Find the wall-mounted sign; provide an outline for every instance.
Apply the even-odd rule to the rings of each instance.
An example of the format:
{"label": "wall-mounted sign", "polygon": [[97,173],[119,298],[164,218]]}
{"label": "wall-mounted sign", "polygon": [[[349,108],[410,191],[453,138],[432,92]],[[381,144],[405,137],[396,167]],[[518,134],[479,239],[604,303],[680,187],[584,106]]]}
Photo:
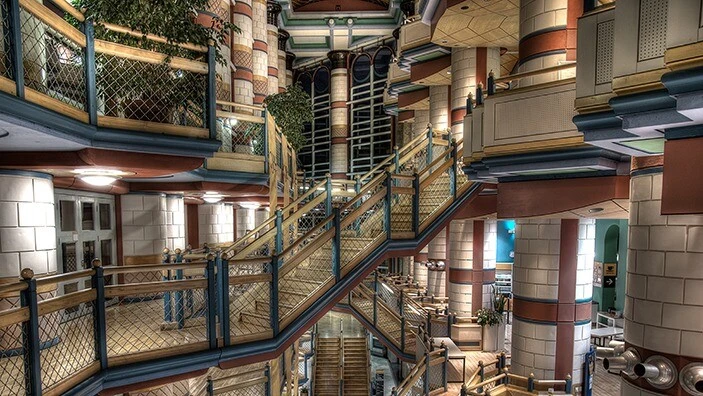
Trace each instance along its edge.
{"label": "wall-mounted sign", "polygon": [[593,286],[596,287],[602,287],[603,273],[603,263],[601,262],[595,261],[594,263],[593,282]]}
{"label": "wall-mounted sign", "polygon": [[603,282],[603,287],[606,288],[614,288],[615,286],[616,280],[615,276],[605,276]]}
{"label": "wall-mounted sign", "polygon": [[617,276],[617,263],[605,263],[603,264],[604,268],[604,276]]}

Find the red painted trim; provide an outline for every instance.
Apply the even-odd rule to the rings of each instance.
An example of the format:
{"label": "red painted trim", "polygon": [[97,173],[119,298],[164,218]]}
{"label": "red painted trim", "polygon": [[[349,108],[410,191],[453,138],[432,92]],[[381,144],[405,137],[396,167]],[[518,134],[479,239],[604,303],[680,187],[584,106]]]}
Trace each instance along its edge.
{"label": "red painted trim", "polygon": [[140,390],[154,388],[159,386],[181,381],[199,376],[203,376],[207,373],[208,369],[201,369],[177,375],[165,377],[149,381],[140,382],[104,390],[99,393],[100,396],[104,396],[124,394],[129,394],[129,392],[135,392]]}
{"label": "red painted trim", "polygon": [[[463,206],[456,214],[455,219],[468,219],[487,216],[496,213],[498,197],[495,193],[491,195],[480,195],[474,199],[471,203]],[[485,185],[491,188],[495,188],[495,185],[487,184]]]}
{"label": "red painted trim", "polygon": [[232,8],[231,6],[231,13],[233,14],[237,14],[242,15],[251,19],[252,17],[252,7],[248,4],[241,2],[236,2]]}
{"label": "red painted trim", "polygon": [[561,29],[552,31],[544,32],[520,41],[519,46],[519,56],[520,60],[536,55],[550,51],[557,50],[565,50],[567,47],[567,33],[566,29]]}
{"label": "red painted trim", "polygon": [[199,237],[198,205],[192,204],[187,204],[185,205],[187,220],[187,244],[190,244],[192,248],[196,249],[200,246]]}
{"label": "red painted trim", "polygon": [[[631,157],[631,171],[632,171],[654,167],[664,166],[664,154],[660,155],[640,157]],[[666,142],[665,147],[666,149]]]}
{"label": "red painted trim", "polygon": [[418,82],[424,80],[424,79],[443,71],[447,68],[451,66],[451,55],[449,54],[439,58],[411,65],[410,78],[411,82]]}
{"label": "red painted trim", "polygon": [[253,78],[253,74],[251,71],[241,67],[242,66],[238,66],[235,72],[234,71],[233,79],[238,80],[242,80],[250,82],[252,82]]}
{"label": "red painted trim", "polygon": [[398,107],[402,108],[416,104],[416,103],[429,98],[429,88],[425,88],[409,92],[403,92],[398,94]]}
{"label": "red painted trim", "polygon": [[347,108],[347,104],[346,101],[333,101],[330,106],[332,110],[333,109],[345,109]]}
{"label": "red painted trim", "polygon": [[561,322],[557,324],[556,337],[555,362],[555,378],[561,379],[566,378],[566,375],[570,375],[573,373],[574,347],[574,326],[573,322],[569,323],[563,323]]}
{"label": "red painted trim", "polygon": [[578,18],[584,13],[584,2],[581,0],[568,0],[567,11],[567,32],[566,43],[567,53],[566,60],[572,61],[576,61],[577,35],[577,28]]}
{"label": "red painted trim", "polygon": [[559,303],[566,303],[573,304],[575,300],[575,295],[577,271],[578,247],[578,239],[579,219],[561,219],[560,236],[559,267],[559,276],[558,299]]}
{"label": "red painted trim", "polygon": [[487,77],[488,73],[487,66],[487,47],[476,47],[476,85],[480,82],[483,84],[484,90],[487,86]]}
{"label": "red painted trim", "polygon": [[591,302],[563,304],[555,302],[537,301],[523,299],[516,295],[513,301],[514,313],[517,318],[535,322],[556,324],[558,322],[567,322],[573,324],[577,322],[582,322],[590,319]]}
{"label": "red painted trim", "polygon": [[629,199],[629,176],[608,176],[602,177],[533,181],[502,183],[498,184],[497,214],[499,218],[521,218],[541,216],[558,213],[581,208],[613,199]]}
{"label": "red painted trim", "polygon": [[397,118],[398,122],[402,122],[407,121],[413,119],[415,115],[413,110],[407,110],[405,111],[400,111]]}
{"label": "red painted trim", "polygon": [[265,94],[255,93],[253,100],[253,102],[255,105],[259,105],[263,104],[264,100],[265,100],[266,96]]}
{"label": "red painted trim", "polygon": [[427,262],[428,260],[428,254],[426,253],[421,253],[419,252],[414,255],[414,261],[423,262]]}
{"label": "red painted trim", "polygon": [[464,119],[466,115],[466,110],[465,106],[460,108],[452,109],[451,112],[451,125],[455,125],[458,124],[463,123]]}
{"label": "red painted trim", "polygon": [[381,5],[361,0],[318,0],[320,1],[311,2],[307,4],[295,7],[294,8],[294,12],[353,12],[376,11],[385,11],[389,9]]}
{"label": "red painted trim", "polygon": [[673,214],[703,214],[703,178],[691,174],[703,168],[703,137],[671,140],[666,141],[665,146],[666,165],[663,169],[662,202],[661,213],[666,215]]}
{"label": "red painted trim", "polygon": [[119,180],[108,186],[96,186],[86,183],[80,179],[72,177],[53,177],[53,184],[55,188],[60,188],[100,193],[121,195],[130,192],[129,183]]}
{"label": "red painted trim", "polygon": [[253,41],[252,49],[255,51],[268,52],[268,47],[267,42],[255,39]]}
{"label": "red painted trim", "polygon": [[346,173],[331,173],[331,178],[337,180],[343,180],[347,179],[347,177]]}
{"label": "red painted trim", "polygon": [[268,69],[268,76],[271,77],[278,77],[278,68],[269,66]]}
{"label": "red painted trim", "polygon": [[161,192],[168,193],[198,191],[209,191],[230,192],[266,195],[269,191],[267,186],[247,184],[238,184],[219,182],[167,182],[163,183],[159,182],[146,182],[142,183],[130,183],[130,191],[135,192],[143,191],[154,192]]}
{"label": "red painted trim", "polygon": [[343,137],[333,137],[335,138],[331,138],[331,143],[332,145],[343,144],[347,144],[347,138]]}

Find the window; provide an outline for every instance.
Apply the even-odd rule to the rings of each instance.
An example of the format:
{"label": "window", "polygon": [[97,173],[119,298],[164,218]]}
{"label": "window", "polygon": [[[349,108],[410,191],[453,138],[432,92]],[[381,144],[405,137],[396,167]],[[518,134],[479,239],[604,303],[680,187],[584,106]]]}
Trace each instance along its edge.
{"label": "window", "polygon": [[111,229],[111,215],[110,204],[104,203],[99,203],[99,216],[100,230],[107,230]]}
{"label": "window", "polygon": [[92,202],[84,202],[81,204],[82,220],[82,230],[95,230],[94,223],[94,214],[93,207],[94,207]]}
{"label": "window", "polygon": [[62,231],[76,231],[75,216],[75,201],[60,200],[59,204],[60,226]]}

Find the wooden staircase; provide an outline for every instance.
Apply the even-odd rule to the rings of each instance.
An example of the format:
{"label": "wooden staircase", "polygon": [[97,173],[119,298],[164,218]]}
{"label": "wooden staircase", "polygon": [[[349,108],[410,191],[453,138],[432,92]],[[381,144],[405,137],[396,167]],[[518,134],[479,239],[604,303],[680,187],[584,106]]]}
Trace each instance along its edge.
{"label": "wooden staircase", "polygon": [[370,392],[370,385],[369,374],[370,376],[368,350],[366,336],[359,338],[343,338],[344,348],[343,347],[344,354],[343,371],[344,375],[343,396],[367,396]]}
{"label": "wooden staircase", "polygon": [[341,347],[339,338],[317,338],[316,356],[315,359],[314,395],[325,396],[339,396],[340,384],[340,349]]}

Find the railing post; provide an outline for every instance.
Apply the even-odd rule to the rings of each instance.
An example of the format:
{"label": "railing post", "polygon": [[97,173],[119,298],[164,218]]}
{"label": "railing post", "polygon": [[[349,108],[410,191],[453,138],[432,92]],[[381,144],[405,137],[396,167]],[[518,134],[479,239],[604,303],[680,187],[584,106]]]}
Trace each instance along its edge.
{"label": "railing post", "polygon": [[401,316],[401,335],[400,333],[401,341],[401,351],[405,352],[406,336],[405,338],[406,332],[406,322],[405,317]]}
{"label": "railing post", "polygon": [[[185,326],[184,297],[183,299],[184,291],[179,289],[175,291],[175,308],[176,320],[178,329],[183,329]],[[174,261],[176,263],[182,263],[181,249],[175,249],[175,253],[176,255]],[[183,280],[183,269],[176,269],[176,280]]]}
{"label": "railing post", "polygon": [[325,189],[326,193],[325,208],[326,209],[325,216],[330,216],[332,213],[332,181],[331,174],[328,173],[326,176],[326,182]]}
{"label": "railing post", "polygon": [[533,392],[534,390],[534,373],[530,373],[527,384],[527,391],[529,392]]}
{"label": "railing post", "polygon": [[334,275],[337,282],[341,279],[341,270],[340,266],[341,262],[341,216],[339,207],[334,207],[333,210],[334,217],[333,222],[334,231],[335,231],[332,247],[332,270]]}
{"label": "railing post", "polygon": [[426,162],[427,165],[431,164],[433,160],[433,132],[432,127],[433,126],[429,125],[427,135],[428,133],[428,140]]}
{"label": "railing post", "polygon": [[373,295],[373,323],[375,327],[377,325],[378,309],[378,301],[377,292],[374,292]]}
{"label": "railing post", "polygon": [[400,316],[403,316],[404,314],[404,293],[402,289],[400,290],[399,303],[400,301],[399,308],[399,312]]}
{"label": "railing post", "polygon": [[209,344],[209,348],[213,349],[217,348],[217,328],[216,330],[217,323],[216,316],[218,300],[216,290],[217,289],[215,267],[214,255],[208,253],[206,270],[207,278],[207,287],[208,307],[207,311],[208,315],[207,329],[207,333]]}
{"label": "railing post", "polygon": [[447,312],[447,335],[450,339],[452,336],[452,325],[454,322],[454,316],[449,312]]}
{"label": "railing post", "polygon": [[221,301],[220,320],[221,328],[224,344],[226,346],[230,345],[231,338],[230,337],[230,327],[229,312],[230,308],[229,303],[229,268],[228,257],[224,254],[218,254],[217,268],[217,272],[221,274],[220,281],[220,293],[221,297],[219,300]]}
{"label": "railing post", "polygon": [[386,171],[386,193],[385,216],[385,226],[387,234],[387,239],[392,239],[391,215],[392,201],[392,175],[390,171]]}
{"label": "railing post", "polygon": [[283,235],[284,235],[282,226],[283,216],[280,208],[276,209],[275,216],[276,216],[275,223],[276,228],[275,245],[275,251],[278,256],[283,250]]}
{"label": "railing post", "polygon": [[209,131],[209,139],[216,139],[217,135],[216,129],[216,50],[213,42],[211,42],[208,47],[207,58],[208,68],[208,72],[206,94],[206,124]]}
{"label": "railing post", "polygon": [[443,355],[445,359],[443,365],[443,386],[445,390],[446,391],[447,391],[448,383],[448,368],[449,364],[448,347],[443,343],[442,342],[442,347],[444,351]]}
{"label": "railing post", "polygon": [[450,194],[455,200],[457,196],[457,165],[458,161],[457,156],[457,143],[455,139],[452,139],[450,144],[452,145],[451,160],[453,165],[449,168],[450,186]]}
{"label": "railing post", "polygon": [[92,19],[86,19],[83,23],[83,32],[86,38],[86,45],[84,53],[84,66],[86,85],[86,108],[88,115],[89,124],[93,125],[97,125],[97,100],[96,77],[96,64],[94,44],[94,25]]}
{"label": "railing post", "polygon": [[214,383],[211,377],[209,376],[208,375],[207,382],[207,395],[209,396],[213,396],[214,394]]}
{"label": "railing post", "polygon": [[399,156],[399,148],[396,144],[396,146],[394,146],[394,171],[396,174],[399,170],[399,161],[400,157]]}
{"label": "railing post", "polygon": [[263,115],[264,119],[263,128],[263,143],[264,171],[265,175],[269,173],[270,165],[270,160],[269,133],[270,129],[268,123],[269,118],[268,115],[268,109],[264,107]]}
{"label": "railing post", "polygon": [[[485,379],[485,367],[483,361],[479,361],[478,363],[479,371],[479,377],[480,381],[478,382],[483,382]],[[477,393],[482,393],[483,391],[483,387],[481,386],[477,388]]]}
{"label": "railing post", "polygon": [[[270,365],[267,361],[264,371],[264,374],[267,379],[267,381],[264,390],[264,396],[271,396],[271,380]],[[306,371],[307,369],[307,364],[306,366]]]}
{"label": "railing post", "polygon": [[570,374],[567,374],[565,382],[565,391],[567,394],[571,394],[572,392],[572,385],[573,383],[572,378]]}
{"label": "railing post", "polygon": [[92,287],[96,292],[96,298],[93,309],[95,352],[97,357],[100,362],[100,366],[101,370],[107,369],[107,348],[105,298],[104,270],[100,259],[93,259],[92,266],[95,272],[92,277],[91,281]]}
{"label": "railing post", "polygon": [[270,323],[273,333],[274,337],[278,335],[279,331],[279,313],[278,300],[279,302],[278,289],[279,273],[278,256],[274,255],[272,258],[271,267],[271,272],[270,299]]}
{"label": "railing post", "polygon": [[476,87],[476,106],[483,105],[484,100],[483,95],[483,84],[480,82],[479,82]]}
{"label": "railing post", "polygon": [[39,325],[37,291],[36,281],[32,269],[26,268],[21,271],[22,280],[27,283],[27,289],[23,290],[20,295],[20,302],[22,307],[27,307],[29,312],[29,320],[22,323],[23,329],[23,335],[24,367],[25,387],[27,395],[42,395],[40,359],[40,342]]}
{"label": "railing post", "polygon": [[415,234],[416,238],[419,234],[420,214],[420,185],[419,174],[416,172],[414,172],[413,177],[413,188],[414,192],[412,204],[412,229]]}
{"label": "railing post", "polygon": [[495,90],[496,88],[495,83],[495,79],[494,75],[493,70],[491,70],[488,77],[487,84],[487,95],[490,96],[495,94]]}
{"label": "railing post", "polygon": [[[169,323],[173,322],[173,316],[172,297],[170,291],[166,291],[163,295],[164,323]],[[162,257],[163,257],[162,264],[170,264],[170,250],[164,247]],[[162,280],[167,281],[171,280],[171,270],[164,271],[165,275],[162,275]]]}
{"label": "railing post", "polygon": [[12,76],[15,80],[16,86],[16,93],[19,98],[24,98],[24,74],[22,40],[19,0],[8,0],[8,16],[10,32],[10,40],[9,40],[11,55]]}
{"label": "railing post", "polygon": [[430,394],[430,368],[431,370],[430,363],[430,352],[429,350],[425,352],[425,367],[426,365],[425,374],[424,387],[425,393],[424,391],[425,396]]}

